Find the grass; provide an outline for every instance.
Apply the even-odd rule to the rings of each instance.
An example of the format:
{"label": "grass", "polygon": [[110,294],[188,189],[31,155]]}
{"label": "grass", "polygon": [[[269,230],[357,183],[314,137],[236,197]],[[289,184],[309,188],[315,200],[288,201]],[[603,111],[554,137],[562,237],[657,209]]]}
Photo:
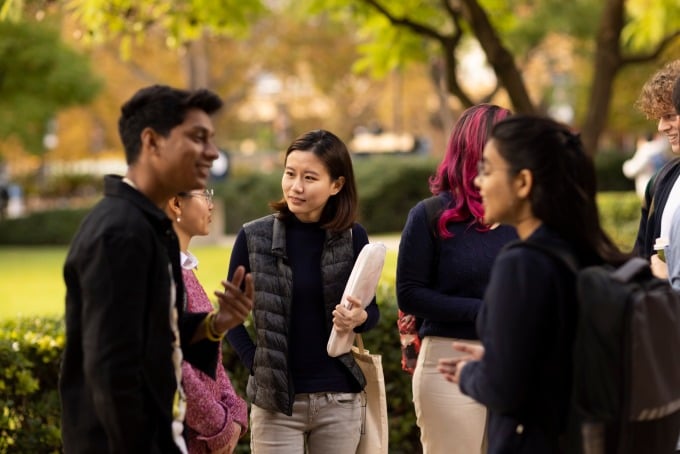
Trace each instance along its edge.
{"label": "grass", "polygon": [[[0,319],[4,319],[27,315],[59,315],[64,313],[65,288],[62,275],[62,268],[67,252],[67,247],[0,247]],[[231,247],[219,246],[198,246],[190,249],[196,255],[200,262],[197,274],[210,297],[213,290],[220,288],[220,281],[226,277],[231,251]],[[394,283],[396,267],[396,250],[389,248],[382,278],[383,282]]]}
{"label": "grass", "polygon": [[44,315],[63,314],[65,290],[61,270],[67,251],[66,247],[2,247],[0,251],[0,313],[0,319],[10,318],[22,315]]}

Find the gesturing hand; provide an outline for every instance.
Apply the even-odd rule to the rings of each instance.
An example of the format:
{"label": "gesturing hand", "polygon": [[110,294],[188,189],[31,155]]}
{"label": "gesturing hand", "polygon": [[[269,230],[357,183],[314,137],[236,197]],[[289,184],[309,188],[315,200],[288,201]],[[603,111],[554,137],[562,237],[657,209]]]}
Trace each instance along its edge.
{"label": "gesturing hand", "polygon": [[461,342],[453,342],[452,346],[454,350],[466,353],[466,355],[453,358],[441,358],[438,362],[438,371],[443,374],[446,380],[457,384],[459,383],[462,371],[466,364],[470,361],[481,360],[484,354],[484,346],[469,344]]}
{"label": "gesturing hand", "polygon": [[[254,286],[251,274],[246,274],[244,266],[240,266],[236,269],[231,283],[227,280],[221,281],[225,291],[215,291],[214,293],[217,298],[219,305],[219,311],[215,319],[215,329],[220,332],[223,332],[241,324],[252,310],[253,304]],[[242,292],[241,287],[245,281],[244,289]]]}

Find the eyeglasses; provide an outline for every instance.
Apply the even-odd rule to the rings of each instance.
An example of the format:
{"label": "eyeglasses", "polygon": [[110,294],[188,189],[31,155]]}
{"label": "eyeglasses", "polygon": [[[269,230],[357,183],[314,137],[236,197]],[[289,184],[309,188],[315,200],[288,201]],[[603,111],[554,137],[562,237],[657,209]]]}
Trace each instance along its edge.
{"label": "eyeglasses", "polygon": [[201,197],[205,199],[208,203],[209,204],[213,202],[213,198],[214,192],[212,188],[208,189],[206,189],[198,193],[196,192],[182,193],[179,195],[186,197]]}

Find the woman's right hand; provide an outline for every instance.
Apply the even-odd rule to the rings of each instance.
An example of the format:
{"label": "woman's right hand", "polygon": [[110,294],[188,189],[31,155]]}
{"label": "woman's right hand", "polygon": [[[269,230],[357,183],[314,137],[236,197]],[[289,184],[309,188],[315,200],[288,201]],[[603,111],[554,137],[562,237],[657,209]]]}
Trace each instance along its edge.
{"label": "woman's right hand", "polygon": [[481,360],[484,354],[484,347],[480,345],[470,344],[462,342],[453,342],[452,345],[453,349],[467,354],[466,355],[453,358],[441,358],[438,362],[438,370],[444,377],[448,381],[458,384],[460,380],[461,373],[466,364],[470,361]]}
{"label": "woman's right hand", "polygon": [[484,347],[480,345],[475,344],[471,344],[463,342],[453,342],[452,345],[453,349],[468,354],[461,359],[466,360],[482,360],[484,353]]}
{"label": "woman's right hand", "polygon": [[[231,282],[227,280],[221,281],[225,291],[215,291],[214,293],[217,298],[219,306],[219,310],[215,319],[215,330],[221,333],[233,328],[243,323],[253,307],[254,287],[252,276],[250,273],[246,274],[244,266],[239,266],[235,271]],[[241,290],[241,286],[245,281],[244,290]]]}

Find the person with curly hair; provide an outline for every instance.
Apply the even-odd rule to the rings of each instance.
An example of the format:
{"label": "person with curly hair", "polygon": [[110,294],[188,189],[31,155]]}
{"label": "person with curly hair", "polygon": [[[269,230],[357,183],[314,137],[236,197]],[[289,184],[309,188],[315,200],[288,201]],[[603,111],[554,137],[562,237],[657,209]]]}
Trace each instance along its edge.
{"label": "person with curly hair", "polygon": [[[680,204],[680,183],[678,179],[680,175],[680,160],[674,158],[661,168],[650,181],[647,187],[642,206],[640,223],[634,250],[637,255],[651,260],[653,267],[659,265],[660,259],[654,250],[654,245],[657,239],[668,239],[671,222],[676,209]],[[667,137],[672,151],[676,155],[680,153],[680,117],[673,106],[672,101],[672,93],[674,84],[680,75],[680,59],[668,63],[654,74],[644,85],[635,106],[650,119],[658,120],[657,128],[659,132]]]}

